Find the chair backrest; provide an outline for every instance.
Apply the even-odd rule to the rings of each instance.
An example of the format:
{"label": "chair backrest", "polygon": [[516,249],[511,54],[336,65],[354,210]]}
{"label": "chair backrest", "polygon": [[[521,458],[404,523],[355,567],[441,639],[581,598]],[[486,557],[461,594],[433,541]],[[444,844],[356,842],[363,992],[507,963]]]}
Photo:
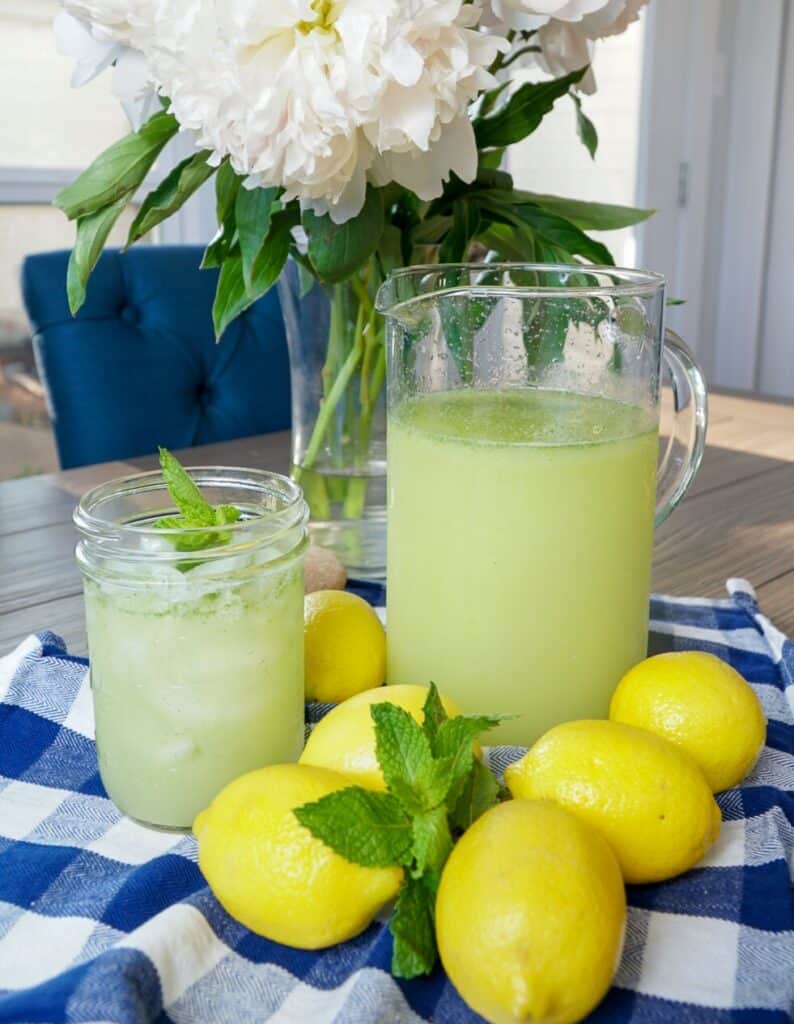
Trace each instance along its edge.
{"label": "chair backrest", "polygon": [[277,293],[274,288],[229,327],[218,345],[214,339],[211,312],[218,271],[199,270],[202,248],[191,246],[148,246],[124,252],[109,250],[102,255],[89,282],[86,302],[75,319],[70,315],[66,295],[67,251],[28,256],[22,270],[23,295],[32,327],[39,369],[47,391],[60,461],[63,468],[151,453],[160,445],[175,449],[289,428],[290,400],[288,355]]}

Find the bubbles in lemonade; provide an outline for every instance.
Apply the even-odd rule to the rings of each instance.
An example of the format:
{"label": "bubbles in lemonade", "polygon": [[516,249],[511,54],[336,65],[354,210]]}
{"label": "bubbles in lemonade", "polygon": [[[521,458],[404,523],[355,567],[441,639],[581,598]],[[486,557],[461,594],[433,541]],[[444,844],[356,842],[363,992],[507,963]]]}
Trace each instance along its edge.
{"label": "bubbles in lemonade", "polygon": [[489,742],[528,744],[558,721],[607,715],[610,694],[625,671],[645,656],[656,478],[657,432],[655,419],[647,411],[602,398],[539,389],[518,388],[499,391],[464,390],[426,395],[404,401],[391,415],[389,425],[388,522],[388,682],[437,685],[468,712],[500,712],[521,715],[489,734]]}

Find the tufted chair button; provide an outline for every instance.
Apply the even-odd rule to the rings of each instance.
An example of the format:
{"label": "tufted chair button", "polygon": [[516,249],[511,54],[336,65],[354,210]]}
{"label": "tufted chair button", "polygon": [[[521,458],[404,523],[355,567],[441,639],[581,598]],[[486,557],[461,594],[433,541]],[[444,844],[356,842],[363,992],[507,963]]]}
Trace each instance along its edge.
{"label": "tufted chair button", "polygon": [[129,305],[125,305],[120,311],[119,315],[121,320],[133,326],[137,326],[140,321],[140,317],[138,311],[133,307]]}

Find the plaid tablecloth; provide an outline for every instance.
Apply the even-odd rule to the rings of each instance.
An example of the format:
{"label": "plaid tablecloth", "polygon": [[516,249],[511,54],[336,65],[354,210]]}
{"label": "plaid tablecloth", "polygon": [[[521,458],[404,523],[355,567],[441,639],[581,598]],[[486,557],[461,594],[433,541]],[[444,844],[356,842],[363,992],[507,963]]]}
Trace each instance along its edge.
{"label": "plaid tablecloth", "polygon": [[[391,947],[387,928],[378,922],[356,939],[321,953],[292,950],[253,935],[223,912],[198,872],[194,839],[145,829],[122,816],[105,796],[97,771],[85,660],[69,656],[58,636],[45,632],[31,637],[0,662],[0,1022],[181,1022],[310,1024],[405,1024],[429,1020],[454,1024],[479,1020],[460,999],[439,968],[429,979],[398,983],[388,975]],[[749,583],[731,579],[728,600],[653,598],[651,649],[707,649],[726,659],[753,683],[769,719],[767,746],[744,785],[718,797],[725,822],[719,841],[700,867],[667,884],[630,887],[627,943],[613,989],[590,1019],[599,1022],[717,1024],[724,1021],[768,1024],[794,1019],[794,647],[759,611]],[[498,771],[521,753],[516,748],[492,748],[491,764]],[[384,599],[379,588],[362,589],[376,605]]]}

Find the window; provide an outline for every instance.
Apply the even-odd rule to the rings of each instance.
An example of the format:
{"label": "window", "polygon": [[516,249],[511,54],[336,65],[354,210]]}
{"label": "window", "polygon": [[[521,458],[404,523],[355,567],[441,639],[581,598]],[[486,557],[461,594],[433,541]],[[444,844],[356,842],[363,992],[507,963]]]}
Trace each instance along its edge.
{"label": "window", "polygon": [[[509,167],[519,188],[574,198],[634,206],[640,138],[640,112],[644,34],[643,17],[621,35],[598,41],[593,66],[598,86],[595,95],[582,97],[583,109],[595,125],[599,139],[596,160],[592,160],[576,134],[576,117],[573,102],[559,100],[534,134],[509,150]],[[636,249],[635,228],[597,235],[609,247],[618,265],[634,266]],[[539,74],[535,69],[527,78],[537,81]]]}

